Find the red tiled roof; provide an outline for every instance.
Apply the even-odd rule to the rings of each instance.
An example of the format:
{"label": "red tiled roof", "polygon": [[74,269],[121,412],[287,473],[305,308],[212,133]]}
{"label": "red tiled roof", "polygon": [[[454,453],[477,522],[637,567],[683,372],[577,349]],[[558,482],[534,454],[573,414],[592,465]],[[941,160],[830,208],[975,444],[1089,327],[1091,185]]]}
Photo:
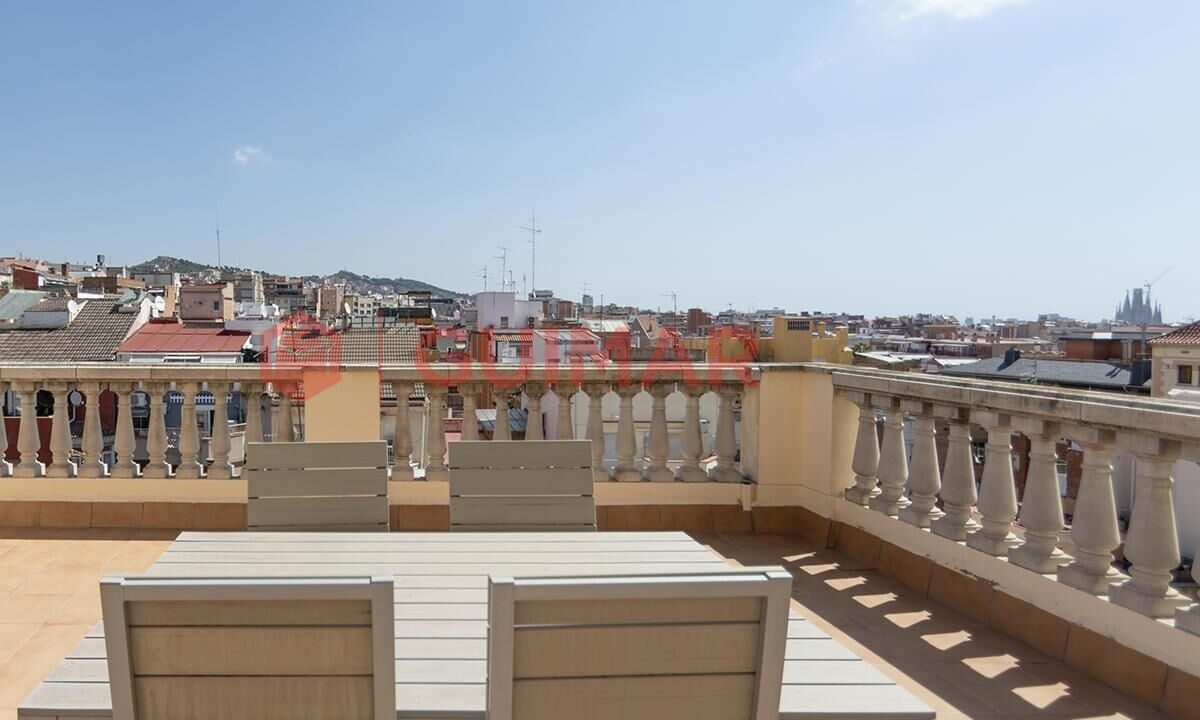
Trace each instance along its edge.
{"label": "red tiled roof", "polygon": [[1148,344],[1155,345],[1200,345],[1200,320],[1177,329],[1155,338],[1149,339]]}
{"label": "red tiled roof", "polygon": [[195,325],[169,321],[169,322],[148,322],[118,347],[118,352],[125,353],[230,353],[239,352],[246,344],[250,336],[248,332],[226,330],[223,326],[214,324],[204,325]]}

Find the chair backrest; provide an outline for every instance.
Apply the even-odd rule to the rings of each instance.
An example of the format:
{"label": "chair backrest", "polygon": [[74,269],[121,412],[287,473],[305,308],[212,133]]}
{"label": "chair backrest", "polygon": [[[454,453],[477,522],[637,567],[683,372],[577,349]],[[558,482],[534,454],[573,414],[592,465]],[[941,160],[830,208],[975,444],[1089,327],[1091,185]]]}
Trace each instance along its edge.
{"label": "chair backrest", "polygon": [[114,720],[394,720],[396,714],[393,591],[393,578],[172,579],[152,577],[108,577],[101,581],[101,600]]}
{"label": "chair backrest", "polygon": [[487,714],[489,720],[705,720],[714,719],[774,720],[778,717],[792,576],[781,568],[749,568],[725,573],[632,577],[548,578],[490,578],[489,599]]}
{"label": "chair backrest", "polygon": [[590,440],[527,441],[465,441],[449,443],[450,526],[452,531],[489,531],[518,530],[547,531],[596,530],[595,504]]}
{"label": "chair backrest", "polygon": [[387,494],[387,444],[383,441],[365,442],[325,442],[251,443],[247,446],[245,469],[248,495],[247,526],[249,530],[306,530],[385,531],[389,529],[389,515]]}

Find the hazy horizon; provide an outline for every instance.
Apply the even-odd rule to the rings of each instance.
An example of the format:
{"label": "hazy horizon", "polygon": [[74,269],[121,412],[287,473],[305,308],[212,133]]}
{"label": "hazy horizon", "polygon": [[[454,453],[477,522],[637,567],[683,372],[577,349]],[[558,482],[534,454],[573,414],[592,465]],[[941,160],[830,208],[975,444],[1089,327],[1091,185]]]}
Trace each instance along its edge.
{"label": "hazy horizon", "polygon": [[927,312],[984,318],[1058,313],[1090,321],[1108,317],[1125,292],[1173,267],[1152,289],[1167,322],[1200,316],[1200,301],[1188,285],[1199,267],[1195,173],[1200,164],[1200,99],[1193,90],[1200,5],[1161,2],[1099,3],[1082,0],[860,0],[854,3],[638,3],[300,7],[287,4],[165,6],[148,3],[9,5],[0,35],[0,90],[8,102],[0,118],[0,253],[130,264],[165,254],[215,264],[218,207],[225,263],[297,275],[338,271],[415,279],[460,292],[479,292],[485,264],[493,290],[500,271],[499,246],[507,246],[518,290],[530,267],[526,225],[535,206],[539,227],[537,285],[577,300],[587,282],[595,299],[669,310],[676,291],[679,307],[820,309],[873,315]]}

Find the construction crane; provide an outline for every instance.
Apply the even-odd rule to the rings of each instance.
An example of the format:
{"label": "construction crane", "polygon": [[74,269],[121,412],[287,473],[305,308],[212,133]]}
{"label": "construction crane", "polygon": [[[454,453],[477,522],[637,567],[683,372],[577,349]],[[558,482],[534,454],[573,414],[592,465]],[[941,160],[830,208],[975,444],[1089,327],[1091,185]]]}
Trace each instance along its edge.
{"label": "construction crane", "polygon": [[675,291],[671,291],[663,294],[662,297],[670,297],[673,302],[673,313],[677,315],[678,314],[677,299],[677,294]]}
{"label": "construction crane", "polygon": [[[1170,266],[1155,277],[1155,278],[1144,283],[1144,301],[1147,307],[1151,307],[1151,287],[1172,270],[1174,266]],[[1150,358],[1150,354],[1147,350],[1147,335],[1148,321],[1143,316],[1143,321],[1140,325],[1141,333],[1140,355],[1143,360]]]}

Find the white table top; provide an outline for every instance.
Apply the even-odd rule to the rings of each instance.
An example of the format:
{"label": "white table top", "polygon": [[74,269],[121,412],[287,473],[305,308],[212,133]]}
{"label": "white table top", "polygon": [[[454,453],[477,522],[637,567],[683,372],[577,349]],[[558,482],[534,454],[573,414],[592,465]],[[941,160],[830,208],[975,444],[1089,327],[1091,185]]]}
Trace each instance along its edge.
{"label": "white table top", "polygon": [[[391,574],[395,576],[397,718],[485,718],[487,579],[489,573],[524,575],[642,574],[695,570],[713,573],[731,566],[682,532],[531,533],[253,533],[188,532],[181,534],[147,573],[158,576],[303,576]],[[789,624],[780,718],[933,718],[931,709],[799,615],[794,605]],[[20,705],[19,718],[112,717],[102,623],[94,627],[85,638]]]}

